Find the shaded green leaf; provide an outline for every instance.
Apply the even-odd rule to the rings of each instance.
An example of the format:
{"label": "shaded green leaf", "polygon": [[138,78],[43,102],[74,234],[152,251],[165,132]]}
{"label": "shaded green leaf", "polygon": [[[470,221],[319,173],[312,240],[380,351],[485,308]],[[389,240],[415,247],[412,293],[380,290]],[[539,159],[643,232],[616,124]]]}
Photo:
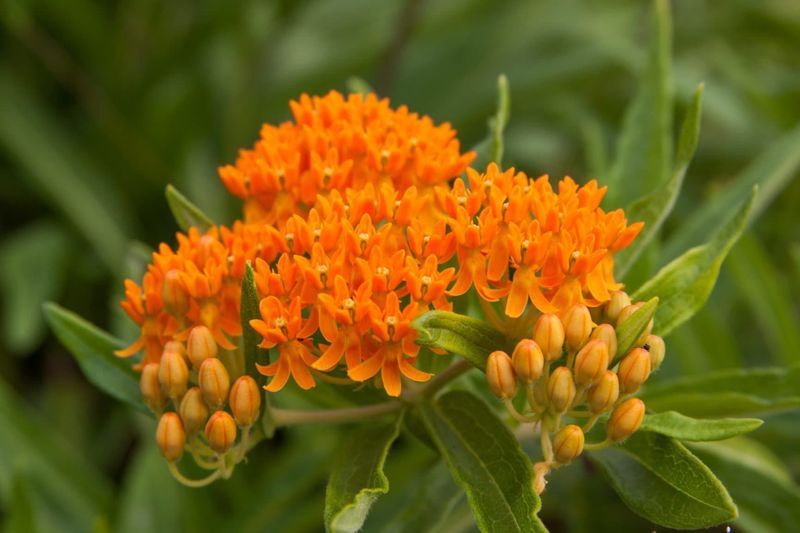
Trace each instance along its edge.
{"label": "shaded green leaf", "polygon": [[353,93],[359,94],[366,95],[373,92],[372,86],[364,79],[360,77],[356,76],[352,76],[347,79],[346,84],[346,88],[348,92]]}
{"label": "shaded green leaf", "polygon": [[737,510],[726,489],[707,466],[676,440],[656,433],[637,432],[621,446],[592,452],[589,455],[592,461],[599,465],[612,487],[629,508],[641,516],[658,525],[680,529],[695,529],[711,527],[733,520],[737,515]]}
{"label": "shaded green leaf", "polygon": [[710,441],[723,440],[753,431],[763,424],[763,420],[748,418],[700,419],[691,418],[675,411],[646,415],[639,430],[656,433],[684,441]]}
{"label": "shaded green leaf", "polygon": [[167,469],[163,458],[156,447],[148,443],[140,447],[134,459],[127,469],[119,501],[121,505],[114,531],[129,533],[145,531],[177,531],[181,529],[181,519],[182,503],[179,491],[184,490],[172,477]]}
{"label": "shaded green leaf", "polygon": [[488,164],[493,162],[501,167],[504,150],[504,142],[503,135],[510,116],[510,94],[508,80],[505,75],[499,75],[497,82],[497,109],[495,115],[490,118],[488,122],[489,131],[487,137],[472,149],[477,153],[476,157],[471,166],[482,172]]}
{"label": "shaded green leaf", "polygon": [[31,492],[28,482],[22,474],[19,473],[13,477],[10,500],[8,506],[7,514],[3,524],[3,531],[6,533],[34,533],[42,530],[37,524]]}
{"label": "shaded green leaf", "polygon": [[188,231],[191,227],[195,227],[204,232],[215,224],[213,221],[174,187],[168,184],[165,191],[166,198],[170,209],[179,227],[184,231]]}
{"label": "shaded green leaf", "polygon": [[532,489],[532,465],[521,449],[518,442],[507,426],[498,418],[484,402],[472,394],[464,391],[453,391],[443,395],[432,405],[423,404],[419,407],[426,425],[457,483],[465,490],[479,528],[485,532],[490,531],[494,533],[515,532],[545,531],[544,526],[536,515],[542,503]]}
{"label": "shaded green leaf", "polygon": [[259,308],[260,299],[257,292],[254,276],[254,272],[249,261],[245,268],[245,274],[242,281],[240,314],[243,333],[242,337],[245,359],[245,372],[254,378],[258,383],[263,384],[264,378],[256,369],[256,364],[269,364],[269,351],[258,346],[262,340],[261,336],[250,326],[250,320],[261,319]]}
{"label": "shaded green leaf", "polygon": [[398,436],[402,415],[398,417],[390,423],[370,423],[360,428],[354,434],[348,434],[346,441],[340,452],[327,485],[325,503],[325,520],[326,530],[334,532],[355,532],[361,529],[371,506],[379,496],[388,493],[389,483],[383,471],[383,467],[391,445]]}
{"label": "shaded green leaf", "polygon": [[633,348],[636,342],[641,336],[650,321],[654,316],[657,310],[659,301],[658,297],[653,297],[633,313],[616,328],[618,346],[615,360],[621,359],[625,355]]}

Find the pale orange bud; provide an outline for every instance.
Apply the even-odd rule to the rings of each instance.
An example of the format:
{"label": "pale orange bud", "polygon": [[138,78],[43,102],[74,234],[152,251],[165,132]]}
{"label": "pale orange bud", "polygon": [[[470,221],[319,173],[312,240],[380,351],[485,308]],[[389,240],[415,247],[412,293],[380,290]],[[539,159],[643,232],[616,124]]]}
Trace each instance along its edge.
{"label": "pale orange bud", "polygon": [[202,326],[195,326],[190,332],[187,342],[187,350],[189,359],[195,368],[199,369],[204,360],[217,357],[218,352],[218,348],[211,332],[207,327]]}
{"label": "pale orange bud", "polygon": [[607,346],[602,340],[590,340],[578,353],[576,357],[574,366],[575,382],[580,387],[588,386],[601,378],[607,369],[609,361],[609,356]]}
{"label": "pale orange bud", "polygon": [[205,429],[205,434],[210,447],[215,451],[221,454],[226,453],[233,445],[236,439],[237,433],[236,425],[231,415],[224,411],[216,411],[211,417],[208,422]]}
{"label": "pale orange bud", "polygon": [[180,405],[179,412],[187,434],[191,436],[202,430],[209,416],[209,410],[203,400],[202,393],[199,387],[192,387],[187,391],[182,400]]}
{"label": "pale orange bud", "polygon": [[642,348],[633,348],[622,360],[619,365],[618,372],[621,392],[627,394],[636,392],[649,376],[651,368],[650,354]]}
{"label": "pale orange bud", "polygon": [[180,417],[174,412],[167,412],[162,415],[159,421],[156,432],[156,441],[161,453],[168,462],[175,462],[181,458],[185,442],[185,432]]}
{"label": "pale orange bud", "polygon": [[512,355],[512,359],[515,371],[518,378],[521,382],[528,383],[533,383],[539,378],[543,371],[544,359],[542,351],[537,343],[530,339],[523,339],[517,344]]}
{"label": "pale orange bud", "polygon": [[184,344],[178,341],[173,340],[167,342],[164,346],[162,353],[175,352],[184,355],[185,353],[185,349]]}
{"label": "pale orange bud", "polygon": [[511,398],[516,394],[517,388],[517,382],[514,367],[511,358],[504,351],[495,351],[490,354],[487,360],[486,373],[487,381],[492,392],[495,396],[501,399]]}
{"label": "pale orange bud", "polygon": [[163,352],[159,367],[158,378],[163,392],[177,404],[178,400],[186,393],[189,376],[189,371],[183,355],[180,352],[173,350]]}
{"label": "pale orange bud", "polygon": [[609,361],[613,361],[617,351],[617,338],[615,328],[609,324],[601,324],[594,329],[590,337],[590,340],[601,340],[607,345]]}
{"label": "pale orange bud", "polygon": [[166,272],[163,283],[162,296],[165,306],[169,312],[175,315],[179,315],[183,314],[188,310],[189,304],[189,298],[181,280],[180,271],[173,269]]}
{"label": "pale orange bud", "polygon": [[242,427],[249,427],[257,420],[259,415],[261,402],[261,393],[259,388],[255,381],[252,377],[245,375],[237,379],[231,390],[229,402],[233,415],[238,425]]}
{"label": "pale orange bud", "polygon": [[615,408],[607,424],[607,435],[610,440],[617,442],[624,440],[637,431],[643,420],[645,413],[645,406],[643,401],[638,398],[632,398],[625,401]]}
{"label": "pale orange bud", "polygon": [[627,293],[623,291],[615,291],[611,293],[611,297],[609,301],[604,304],[604,317],[610,324],[615,325],[617,324],[619,315],[623,309],[631,304],[631,300]]}
{"label": "pale orange bud", "polygon": [[592,413],[597,414],[604,412],[612,407],[616,402],[619,396],[619,382],[617,374],[611,370],[607,370],[603,375],[589,390],[587,397],[587,403]]}
{"label": "pale orange bud", "polygon": [[542,314],[535,324],[533,332],[533,340],[538,344],[542,351],[546,361],[551,362],[561,357],[564,343],[564,328],[561,322],[555,314]]}
{"label": "pale orange bud", "polygon": [[548,383],[548,397],[551,409],[554,413],[562,413],[568,409],[572,403],[576,394],[576,390],[571,371],[566,366],[562,366],[555,369],[550,376]]}
{"label": "pale orange bud", "polygon": [[664,360],[666,347],[663,338],[652,334],[645,337],[644,348],[650,353],[651,365],[651,371],[658,369]]}
{"label": "pale orange bud", "polygon": [[553,440],[553,450],[556,460],[560,463],[565,464],[572,461],[582,453],[584,445],[584,434],[581,428],[576,425],[566,425],[556,434]]}
{"label": "pale orange bud", "polygon": [[140,378],[139,385],[143,400],[150,410],[157,414],[161,412],[167,403],[167,399],[161,389],[158,376],[159,372],[159,363],[148,363],[143,367]]}
{"label": "pale orange bud", "polygon": [[[621,325],[626,320],[636,311],[644,305],[643,301],[633,304],[626,307],[622,310],[618,318],[617,326]],[[637,346],[643,345],[647,337],[651,332],[655,321],[651,319],[638,339],[635,344]]]}
{"label": "pale orange bud", "polygon": [[567,349],[571,352],[577,351],[586,341],[589,337],[592,331],[593,325],[590,313],[586,306],[578,304],[569,309],[563,318],[563,324]]}
{"label": "pale orange bud", "polygon": [[224,365],[219,359],[213,358],[209,358],[202,362],[198,374],[198,378],[199,386],[206,404],[213,409],[219,409],[223,407],[227,399],[230,386],[230,380],[229,375]]}

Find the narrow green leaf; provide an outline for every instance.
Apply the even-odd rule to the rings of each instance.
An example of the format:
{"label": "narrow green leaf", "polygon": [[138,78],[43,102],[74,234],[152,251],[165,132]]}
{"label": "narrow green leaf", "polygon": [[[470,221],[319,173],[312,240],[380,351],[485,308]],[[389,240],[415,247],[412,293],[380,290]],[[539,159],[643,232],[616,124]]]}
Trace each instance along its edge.
{"label": "narrow green leaf", "polygon": [[402,415],[389,423],[369,423],[353,433],[348,435],[335,464],[326,489],[325,508],[325,519],[326,531],[350,533],[361,530],[370,508],[377,498],[389,491],[389,482],[382,470],[391,445],[398,436]]}
{"label": "narrow green leaf", "polygon": [[497,350],[511,351],[513,347],[513,341],[483,321],[454,313],[442,311],[431,311],[419,316],[412,322],[412,326],[417,330],[417,344],[428,347],[444,349],[466,359],[484,371],[486,359],[491,352]]}
{"label": "narrow green leaf", "polygon": [[616,328],[618,346],[617,353],[615,360],[620,359],[631,350],[646,328],[651,319],[653,318],[657,310],[659,301],[658,297],[653,297],[633,313]]}
{"label": "narrow green leaf", "polygon": [[687,320],[705,304],[716,282],[720,267],[730,249],[742,233],[748,221],[757,194],[757,186],[728,221],[720,228],[707,244],[692,249],[662,268],[655,276],[636,291],[632,298],[636,300],[646,300],[658,296],[660,303],[656,316],[655,330],[658,335],[666,336],[675,328]]}
{"label": "narrow green leaf", "polygon": [[615,255],[615,264],[618,278],[622,279],[639,257],[646,247],[658,233],[665,220],[672,209],[679,195],[690,162],[696,149],[699,136],[701,113],[701,104],[704,85],[700,84],[697,88],[681,128],[675,165],[671,178],[660,184],[655,190],[633,202],[625,210],[626,215],[630,221],[642,221],[646,224],[632,244]]}
{"label": "narrow green leaf", "polygon": [[536,515],[542,504],[532,488],[532,465],[509,428],[491,410],[484,402],[472,394],[464,391],[454,391],[442,395],[433,405],[421,404],[419,408],[426,425],[457,483],[465,490],[480,531],[493,533],[547,531]]}
{"label": "narrow green leaf", "polygon": [[373,88],[371,86],[366,80],[360,77],[356,76],[352,76],[347,79],[346,84],[346,88],[348,92],[358,94],[366,95],[373,92]]}
{"label": "narrow green leaf", "polygon": [[674,410],[689,416],[704,417],[743,416],[800,406],[800,367],[784,368],[769,368],[739,369],[727,370],[696,376],[690,376],[655,385],[649,385],[644,388],[640,395],[650,409],[660,412]]}
{"label": "narrow green leaf", "polygon": [[192,227],[196,227],[202,232],[215,225],[213,221],[174,187],[168,184],[165,191],[166,198],[170,209],[178,225],[183,231],[187,231]]}
{"label": "narrow green leaf", "polygon": [[488,164],[494,162],[499,166],[502,165],[502,160],[504,152],[504,142],[503,135],[510,116],[510,94],[508,80],[505,75],[499,75],[497,82],[498,97],[497,100],[497,109],[495,115],[489,119],[488,124],[489,131],[486,138],[472,149],[478,153],[472,165],[472,167],[481,171],[485,169]]}
{"label": "narrow green leaf", "polygon": [[695,529],[711,527],[733,520],[737,515],[736,507],[726,489],[707,466],[676,440],[659,434],[647,432],[637,432],[620,447],[614,447],[589,453],[591,460],[598,464],[614,490],[631,510],[650,521],[661,526],[679,529]]}
{"label": "narrow green leaf", "polygon": [[763,424],[763,420],[750,418],[698,419],[692,418],[674,411],[669,411],[661,413],[646,415],[639,430],[656,433],[684,441],[712,441],[728,439],[755,430]]}
{"label": "narrow green leaf", "polygon": [[245,372],[254,378],[258,383],[263,384],[264,377],[256,370],[256,364],[269,364],[269,351],[258,346],[262,340],[260,336],[250,325],[250,320],[261,318],[259,307],[260,299],[255,285],[254,272],[250,263],[248,262],[245,269],[245,274],[242,282],[240,315],[243,334],[242,339],[245,358]]}
{"label": "narrow green leaf", "polygon": [[126,403],[143,412],[149,412],[143,404],[136,375],[129,362],[117,357],[113,352],[123,347],[122,342],[84,320],[77,315],[53,303],[45,303],[44,310],[46,319],[56,336],[75,358],[88,380],[111,396]]}

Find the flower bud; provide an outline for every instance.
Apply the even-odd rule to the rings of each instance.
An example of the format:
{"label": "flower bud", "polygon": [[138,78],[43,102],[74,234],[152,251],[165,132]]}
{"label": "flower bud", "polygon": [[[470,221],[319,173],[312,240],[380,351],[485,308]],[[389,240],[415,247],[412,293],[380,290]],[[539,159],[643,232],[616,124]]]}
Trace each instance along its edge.
{"label": "flower bud", "polygon": [[611,293],[609,301],[606,302],[604,306],[604,317],[606,321],[613,325],[617,325],[619,315],[622,310],[623,309],[631,304],[631,300],[628,294],[623,291],[615,291]]}
{"label": "flower bud", "polygon": [[517,344],[512,355],[512,360],[516,374],[519,380],[524,383],[533,383],[539,378],[543,371],[544,359],[542,351],[537,343],[530,339],[523,339]]}
{"label": "flower bud", "polygon": [[219,359],[213,358],[209,358],[202,362],[198,374],[198,382],[204,399],[207,405],[213,409],[217,410],[223,407],[227,399],[230,386],[230,380],[229,375],[224,365]]}
{"label": "flower bud", "polygon": [[224,411],[216,411],[211,417],[208,422],[205,429],[205,434],[210,447],[215,451],[221,454],[226,453],[233,445],[236,439],[237,433],[236,425],[231,415]]}
{"label": "flower bud", "polygon": [[663,338],[652,334],[645,337],[644,348],[650,353],[651,367],[651,372],[659,368],[663,361],[665,356],[665,344]]}
{"label": "flower bud", "polygon": [[162,415],[159,421],[156,432],[156,442],[162,454],[168,462],[175,462],[181,458],[185,442],[185,432],[180,417],[174,412],[167,412]]}
{"label": "flower bud", "polygon": [[553,412],[558,413],[562,413],[568,409],[572,403],[575,397],[576,391],[571,371],[566,366],[562,366],[555,369],[550,376],[548,383],[548,395],[550,406]]}
{"label": "flower bud", "polygon": [[580,427],[571,424],[563,427],[555,436],[553,440],[553,450],[556,460],[560,463],[565,464],[572,461],[582,453],[584,445],[584,434]]}
{"label": "flower bud", "polygon": [[245,375],[237,379],[231,390],[229,402],[233,415],[238,425],[242,427],[249,427],[257,420],[259,415],[261,402],[261,393],[258,386],[252,377]]}
{"label": "flower bud", "polygon": [[650,354],[642,348],[633,348],[622,360],[619,365],[618,374],[621,392],[627,394],[636,392],[649,376],[651,368]]}
{"label": "flower bud", "polygon": [[589,337],[591,333],[593,325],[590,313],[586,306],[578,304],[569,309],[562,319],[563,323],[567,348],[571,352],[577,351],[586,341]]}
{"label": "flower bud", "polygon": [[551,362],[561,358],[564,341],[564,328],[561,322],[555,314],[542,314],[535,324],[533,332],[533,339],[539,346],[542,351],[546,361]]}
{"label": "flower bud", "polygon": [[516,394],[517,386],[515,371],[511,358],[504,351],[495,351],[490,354],[487,360],[486,375],[488,383],[493,394],[500,399],[512,398]]}
{"label": "flower bud", "polygon": [[[617,326],[621,325],[626,320],[636,311],[644,305],[643,301],[627,306],[620,313],[618,319]],[[655,321],[651,319],[638,339],[635,344],[637,346],[643,345],[647,337],[651,332]]]}
{"label": "flower bud", "polygon": [[617,374],[611,370],[607,370],[600,379],[589,389],[587,397],[587,403],[589,408],[592,413],[597,414],[604,412],[611,408],[616,402],[619,396],[619,380]]}
{"label": "flower bud", "polygon": [[607,424],[607,435],[609,439],[615,442],[622,441],[637,431],[643,420],[645,413],[645,406],[643,401],[638,398],[631,398],[620,404],[613,412]]}
{"label": "flower bud", "polygon": [[575,380],[577,386],[582,387],[590,385],[598,380],[602,377],[608,366],[609,360],[607,345],[601,340],[592,340],[585,345],[578,353],[576,357],[574,366]]}
{"label": "flower bud", "polygon": [[204,360],[217,357],[218,351],[218,347],[209,329],[205,326],[195,326],[190,332],[187,342],[187,347],[188,357],[195,369],[199,369]]}
{"label": "flower bud", "polygon": [[613,361],[617,351],[617,338],[615,328],[609,324],[601,324],[594,329],[590,337],[590,340],[601,340],[606,344],[608,351],[608,355],[609,361]]}
{"label": "flower bud", "polygon": [[167,342],[164,347],[162,351],[162,355],[169,352],[175,352],[184,355],[185,353],[185,347],[181,342],[172,340]]}
{"label": "flower bud", "polygon": [[158,378],[163,392],[177,404],[178,400],[186,393],[189,376],[189,372],[183,355],[177,349],[163,352],[159,367]]}
{"label": "flower bud", "polygon": [[174,315],[180,315],[185,313],[189,306],[189,300],[188,295],[182,283],[179,270],[172,269],[166,272],[163,282],[162,297],[167,310]]}
{"label": "flower bud", "polygon": [[150,410],[156,413],[160,413],[167,403],[167,399],[161,389],[158,376],[159,372],[159,363],[148,363],[143,368],[141,374],[139,383],[140,389],[144,402]]}
{"label": "flower bud", "polygon": [[209,416],[209,410],[203,400],[201,391],[199,387],[192,387],[187,391],[182,400],[180,406],[179,411],[186,433],[191,436],[202,430]]}

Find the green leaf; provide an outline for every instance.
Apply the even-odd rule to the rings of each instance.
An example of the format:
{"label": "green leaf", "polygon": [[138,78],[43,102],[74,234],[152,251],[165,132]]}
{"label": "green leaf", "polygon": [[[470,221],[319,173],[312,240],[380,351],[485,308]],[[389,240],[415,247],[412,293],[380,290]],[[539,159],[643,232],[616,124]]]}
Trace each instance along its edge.
{"label": "green leaf", "polygon": [[80,317],[54,303],[45,303],[44,310],[46,319],[56,336],[75,358],[88,380],[111,396],[126,403],[143,412],[149,412],[143,404],[136,374],[128,361],[119,358],[112,352],[123,347],[122,342],[84,320]]}
{"label": "green leaf", "polygon": [[352,76],[347,79],[346,84],[346,88],[348,92],[358,94],[366,95],[373,92],[373,88],[371,86],[366,80],[360,77],[356,76]]}
{"label": "green leaf", "polygon": [[513,341],[483,321],[454,313],[443,311],[430,311],[416,318],[411,324],[418,332],[416,343],[422,346],[444,349],[466,359],[483,371],[488,354],[496,350],[505,350],[510,352],[513,347]]}
{"label": "green leaf", "polygon": [[743,418],[705,419],[701,420],[689,417],[674,411],[655,414],[647,414],[639,430],[656,433],[684,441],[696,441],[700,442],[722,440],[730,438],[753,431],[762,425],[763,421],[759,419]]}
{"label": "green leaf", "polygon": [[462,391],[453,391],[443,395],[432,405],[422,403],[419,407],[426,425],[457,483],[465,490],[480,531],[497,533],[514,532],[547,531],[536,515],[542,504],[532,487],[532,469],[530,461],[509,429],[482,400],[470,393]]}
{"label": "green leaf", "polygon": [[242,281],[240,314],[243,334],[242,339],[245,358],[245,372],[256,380],[259,384],[263,384],[264,378],[256,369],[256,364],[269,364],[269,351],[258,346],[262,340],[260,335],[250,326],[250,320],[261,318],[259,307],[260,299],[257,292],[254,276],[254,272],[250,263],[248,262],[245,269],[245,274]]}
{"label": "green leaf", "polygon": [[632,314],[616,328],[618,347],[615,360],[620,359],[630,351],[647,327],[648,324],[655,314],[658,307],[659,300],[657,296],[649,300]]}
{"label": "green leaf", "polygon": [[757,187],[755,187],[748,198],[716,233],[707,244],[692,249],[662,268],[656,275],[636,291],[633,296],[633,300],[646,300],[658,296],[660,303],[656,314],[655,333],[665,337],[675,328],[687,320],[705,304],[715,284],[721,265],[730,249],[742,233],[747,223],[756,197]]}
{"label": "green leaf", "polygon": [[614,447],[589,453],[591,460],[598,464],[612,487],[631,510],[650,521],[661,526],[679,529],[695,529],[711,527],[733,520],[737,515],[737,510],[726,489],[707,466],[676,440],[656,433],[637,432],[620,447]]}
{"label": "green leaf", "polygon": [[739,369],[721,371],[697,376],[690,376],[655,385],[647,385],[640,395],[650,409],[657,411],[674,410],[690,416],[699,417],[715,417],[756,414],[800,406],[800,367],[786,368],[769,368]]}
{"label": "green leaf", "polygon": [[504,150],[504,142],[503,135],[510,116],[510,94],[507,77],[504,75],[499,75],[497,82],[497,88],[498,92],[497,103],[497,109],[495,115],[489,119],[488,124],[489,131],[486,138],[472,149],[477,152],[476,157],[471,166],[479,171],[483,171],[489,163],[493,162],[501,167]]}
{"label": "green leaf", "polygon": [[168,184],[165,191],[166,198],[170,209],[179,227],[184,231],[188,231],[191,227],[195,227],[204,232],[215,225],[213,221],[174,187]]}
{"label": "green leaf", "polygon": [[11,497],[7,507],[7,515],[2,526],[5,533],[34,533],[42,530],[37,524],[32,498],[31,489],[25,477],[18,472],[13,478],[11,492]]}
{"label": "green leaf", "polygon": [[402,415],[389,423],[369,423],[352,433],[348,433],[327,485],[325,503],[325,523],[327,531],[352,533],[361,529],[371,506],[380,495],[386,494],[389,490],[389,482],[382,470],[391,445],[398,436]]}
{"label": "green leaf", "polygon": [[658,233],[666,218],[673,208],[678,197],[690,162],[696,150],[700,127],[702,93],[705,85],[700,84],[697,88],[683,123],[678,143],[677,157],[671,178],[660,184],[655,190],[633,202],[624,210],[629,220],[645,222],[645,226],[635,240],[630,245],[615,255],[615,262],[618,279],[622,279],[639,257],[646,247]]}

